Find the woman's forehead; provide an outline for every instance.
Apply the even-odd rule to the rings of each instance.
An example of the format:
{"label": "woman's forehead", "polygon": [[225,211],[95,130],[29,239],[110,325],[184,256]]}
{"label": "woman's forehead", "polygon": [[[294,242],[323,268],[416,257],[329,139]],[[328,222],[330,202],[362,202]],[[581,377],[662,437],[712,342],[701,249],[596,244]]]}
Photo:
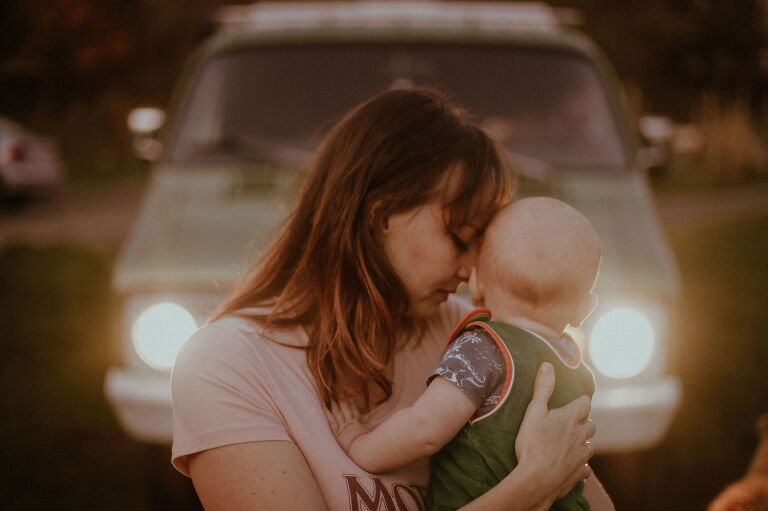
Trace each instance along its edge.
{"label": "woman's forehead", "polygon": [[481,235],[493,216],[506,200],[506,187],[500,187],[486,172],[482,172],[488,179],[476,179],[477,175],[471,175],[477,170],[468,168],[464,162],[459,161],[451,166],[443,175],[435,188],[435,194],[442,203],[447,215],[446,222],[454,229],[464,226],[472,229]]}
{"label": "woman's forehead", "polygon": [[484,232],[492,218],[502,205],[504,199],[489,184],[471,193],[464,194],[459,193],[443,202],[443,207],[448,217],[447,222],[456,229],[460,226],[469,228],[480,233]]}
{"label": "woman's forehead", "polygon": [[487,203],[482,203],[484,207],[480,207],[480,202],[474,204],[462,204],[458,202],[442,205],[445,224],[466,240],[476,237],[481,237],[484,233],[493,216],[500,208],[492,201]]}
{"label": "woman's forehead", "polygon": [[444,208],[445,212],[445,224],[464,240],[470,240],[474,238],[481,237],[484,233],[489,222],[484,220],[486,215],[475,215],[467,214],[463,211],[458,214],[453,214],[449,208]]}

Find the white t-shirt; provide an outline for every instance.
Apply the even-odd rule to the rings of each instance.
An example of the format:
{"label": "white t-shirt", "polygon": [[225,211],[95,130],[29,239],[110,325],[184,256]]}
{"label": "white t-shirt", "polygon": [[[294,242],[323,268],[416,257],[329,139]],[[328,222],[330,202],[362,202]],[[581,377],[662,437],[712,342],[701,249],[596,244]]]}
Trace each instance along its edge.
{"label": "white t-shirt", "polygon": [[[190,338],[177,358],[172,377],[172,388],[174,411],[172,463],[179,471],[189,476],[187,455],[226,445],[256,441],[284,440],[294,442],[303,454],[319,486],[329,510],[423,510],[423,497],[428,479],[427,458],[384,474],[370,474],[355,464],[337,443],[336,437],[360,425],[347,412],[335,408],[333,414],[327,414],[318,396],[314,382],[306,363],[305,351],[280,345],[264,337],[299,346],[306,345],[306,335],[301,328],[265,332],[258,324],[239,318],[227,317],[203,327]],[[412,405],[425,389],[425,380],[437,363],[455,326],[471,309],[471,305],[452,296],[430,321],[419,343],[410,342],[394,355],[393,396],[365,417],[366,426],[374,427],[400,408]]]}

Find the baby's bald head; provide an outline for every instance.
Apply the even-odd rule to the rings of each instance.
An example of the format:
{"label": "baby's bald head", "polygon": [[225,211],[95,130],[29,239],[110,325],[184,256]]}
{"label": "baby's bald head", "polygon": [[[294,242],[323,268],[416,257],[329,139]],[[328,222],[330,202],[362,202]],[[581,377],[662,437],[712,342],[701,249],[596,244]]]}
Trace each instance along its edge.
{"label": "baby's bald head", "polygon": [[477,280],[486,298],[507,296],[519,306],[525,306],[530,309],[558,307],[579,307],[584,300],[589,298],[597,274],[601,256],[601,242],[591,223],[578,211],[562,201],[545,197],[534,197],[517,200],[499,211],[486,230],[478,259]]}

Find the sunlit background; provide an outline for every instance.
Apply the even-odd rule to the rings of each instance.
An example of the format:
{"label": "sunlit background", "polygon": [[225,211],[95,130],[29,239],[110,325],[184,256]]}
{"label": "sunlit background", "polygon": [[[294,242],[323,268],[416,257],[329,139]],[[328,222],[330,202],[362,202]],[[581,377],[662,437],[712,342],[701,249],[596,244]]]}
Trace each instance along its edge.
{"label": "sunlit background", "polygon": [[[119,396],[132,394],[131,381],[118,369],[123,363],[141,369],[151,379],[169,372],[179,347],[226,290],[224,284],[244,263],[212,269],[219,290],[185,289],[184,298],[159,292],[166,281],[182,278],[185,268],[174,266],[148,273],[115,271],[144,256],[163,260],[167,255],[159,242],[152,254],[127,254],[123,247],[130,227],[134,225],[152,175],[150,163],[164,152],[154,132],[165,120],[174,87],[192,50],[216,29],[216,12],[230,2],[209,0],[128,2],[87,0],[6,0],[0,6],[0,164],[8,168],[32,160],[40,170],[27,189],[4,176],[0,209],[0,415],[3,509],[194,509],[197,504],[188,482],[170,468],[168,448],[162,442],[166,409],[142,415],[141,439],[124,432],[134,418],[114,412],[105,398],[105,386]],[[743,476],[758,442],[753,423],[768,409],[767,342],[768,320],[768,2],[764,0],[550,1],[572,25],[596,40],[616,70],[631,111],[639,120],[648,150],[643,152],[659,217],[679,267],[682,295],[673,305],[603,296],[585,331],[589,338],[587,353],[600,382],[619,382],[605,400],[620,404],[627,394],[625,382],[645,382],[665,371],[679,376],[681,402],[665,438],[650,448],[600,453],[592,463],[620,510],[701,510],[728,484]],[[203,226],[221,234],[201,243],[196,256],[203,259],[233,226],[217,225],[202,207],[190,232]],[[306,157],[306,148],[267,146],[276,161],[294,162]],[[272,104],[310,116],[316,113],[279,95],[287,86],[280,84]],[[166,398],[162,377],[147,389],[151,402],[135,404],[147,409]],[[253,231],[277,223],[276,213],[267,210],[254,219]],[[252,193],[264,184],[255,178],[238,184],[239,193]],[[543,167],[529,160],[520,162],[535,179]],[[232,209],[231,218],[251,219],[252,209]],[[193,141],[202,122],[195,120],[186,130]],[[174,156],[182,162],[194,147],[180,147]],[[123,293],[139,282],[144,286],[142,293]],[[616,156],[607,150],[599,154],[608,163]],[[291,185],[277,182],[276,190],[283,194]]]}

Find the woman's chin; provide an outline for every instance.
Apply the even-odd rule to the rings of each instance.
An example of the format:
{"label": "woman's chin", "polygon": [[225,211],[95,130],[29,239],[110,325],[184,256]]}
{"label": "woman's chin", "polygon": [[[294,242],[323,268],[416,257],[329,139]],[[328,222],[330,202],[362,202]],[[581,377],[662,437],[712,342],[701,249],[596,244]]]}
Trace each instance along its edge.
{"label": "woman's chin", "polygon": [[424,318],[429,317],[437,313],[441,305],[450,297],[450,293],[440,292],[433,294],[426,298],[421,300],[416,304],[412,305],[409,310],[409,315],[414,318]]}

